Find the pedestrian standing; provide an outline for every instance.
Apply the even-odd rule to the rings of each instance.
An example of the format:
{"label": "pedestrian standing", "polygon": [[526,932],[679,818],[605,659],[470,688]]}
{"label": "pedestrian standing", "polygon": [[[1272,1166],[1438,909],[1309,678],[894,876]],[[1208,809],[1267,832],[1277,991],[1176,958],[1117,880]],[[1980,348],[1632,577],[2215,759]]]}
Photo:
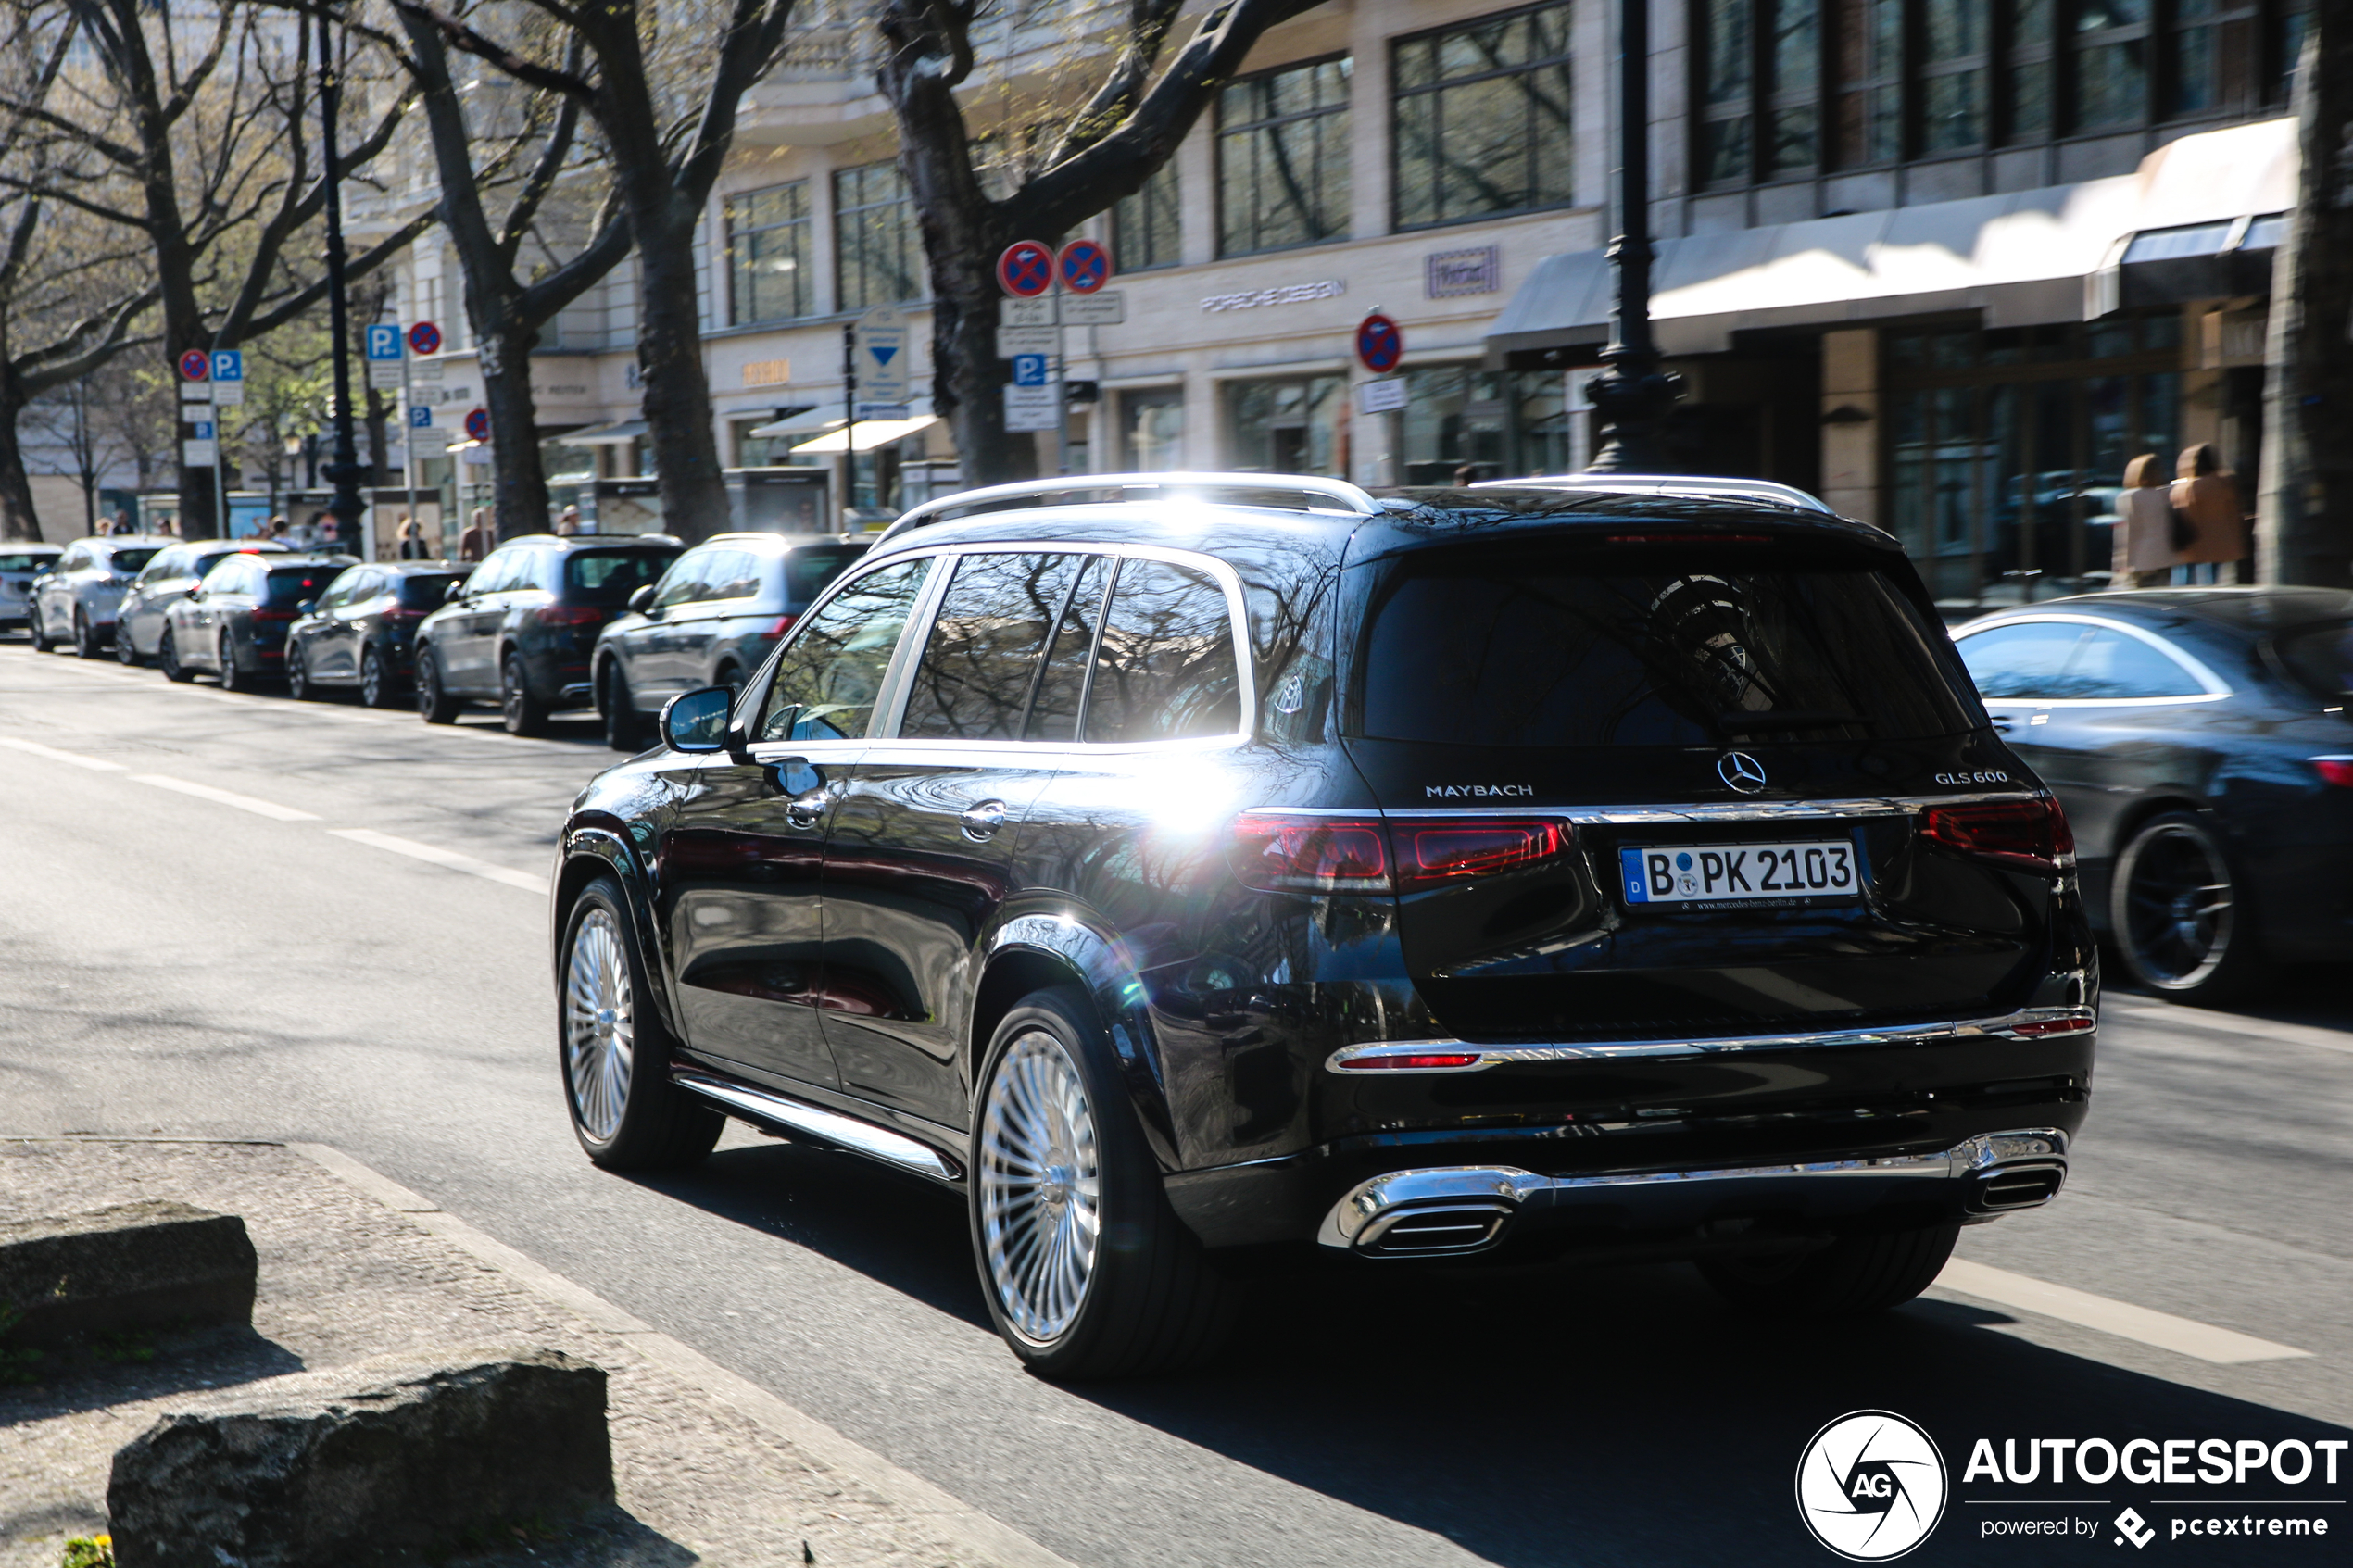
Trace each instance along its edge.
{"label": "pedestrian standing", "polygon": [[566,505],[560,513],[555,531],[559,536],[570,537],[577,535],[580,531],[580,510],[576,505]]}
{"label": "pedestrian standing", "polygon": [[2163,585],[2178,558],[2172,543],[2173,508],[2159,455],[2146,452],[2132,459],[2125,470],[2112,534],[2111,587],[2122,589]]}
{"label": "pedestrian standing", "polygon": [[2219,451],[2213,445],[2201,443],[2183,449],[2177,461],[2177,477],[2171,489],[2171,505],[2189,524],[2171,575],[2175,584],[2212,584],[2237,580],[2237,563],[2246,558],[2248,534],[2233,475],[2221,468]]}
{"label": "pedestrian standing", "polygon": [[397,558],[404,560],[419,560],[430,558],[430,548],[418,523],[408,514],[400,514],[396,532]]}
{"label": "pedestrian standing", "polygon": [[484,558],[490,539],[490,529],[487,508],[477,507],[472,512],[467,528],[461,533],[459,547],[459,558],[462,561],[479,561]]}

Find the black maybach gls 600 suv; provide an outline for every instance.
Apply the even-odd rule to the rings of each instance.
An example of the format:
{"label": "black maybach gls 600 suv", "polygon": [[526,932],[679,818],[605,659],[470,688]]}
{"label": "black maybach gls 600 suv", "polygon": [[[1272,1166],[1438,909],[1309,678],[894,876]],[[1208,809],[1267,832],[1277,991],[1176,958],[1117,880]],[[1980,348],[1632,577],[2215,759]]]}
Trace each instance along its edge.
{"label": "black maybach gls 600 suv", "polygon": [[1867,1311],[1911,1298],[1937,1275],[1961,1225],[2047,1202],[2058,1190],[2091,1084],[2098,976],[2060,810],[1994,734],[1913,571],[1889,535],[1781,493],[1682,495],[1583,483],[1372,495],[1344,483],[1261,475],[1131,475],[972,491],[912,511],[802,621],[741,694],[687,693],[663,713],[664,744],[589,784],[561,834],[552,922],[563,1080],[578,1138],[607,1167],[683,1165],[709,1153],[725,1115],[916,1172],[964,1195],[985,1297],[1015,1353],[1048,1375],[1099,1375],[1180,1364],[1214,1347],[1242,1276],[1291,1251],[1389,1265],[1467,1255],[1692,1259],[1732,1299],[1768,1312]]}

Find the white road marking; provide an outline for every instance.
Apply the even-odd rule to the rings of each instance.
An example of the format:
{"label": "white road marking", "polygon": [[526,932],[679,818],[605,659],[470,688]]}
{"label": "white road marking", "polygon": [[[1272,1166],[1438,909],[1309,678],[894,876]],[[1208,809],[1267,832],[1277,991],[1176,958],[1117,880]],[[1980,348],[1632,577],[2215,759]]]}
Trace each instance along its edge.
{"label": "white road marking", "polygon": [[0,745],[31,755],[96,771],[126,771],[125,766],[109,760],[58,749],[36,742],[10,737],[0,737]]}
{"label": "white road marking", "polygon": [[1957,1258],[1950,1261],[1935,1283],[1951,1290],[2216,1363],[2228,1364],[2308,1357],[2311,1352]]}
{"label": "white road marking", "polygon": [[336,836],[544,896],[549,891],[546,878],[486,862],[463,854],[368,829],[328,830]]}
{"label": "white road marking", "polygon": [[133,781],[159,787],[248,811],[254,814],[283,822],[318,821],[316,814],[208,785],[158,774],[133,774]]}

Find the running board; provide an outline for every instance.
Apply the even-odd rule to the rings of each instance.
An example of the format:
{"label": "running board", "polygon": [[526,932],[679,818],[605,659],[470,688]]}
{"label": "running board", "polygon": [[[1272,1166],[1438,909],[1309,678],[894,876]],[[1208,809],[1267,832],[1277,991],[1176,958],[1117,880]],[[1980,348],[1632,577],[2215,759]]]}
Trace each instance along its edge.
{"label": "running board", "polygon": [[963,1172],[930,1146],[872,1123],[698,1071],[673,1070],[673,1082],[754,1122],[767,1123],[941,1180],[959,1180]]}

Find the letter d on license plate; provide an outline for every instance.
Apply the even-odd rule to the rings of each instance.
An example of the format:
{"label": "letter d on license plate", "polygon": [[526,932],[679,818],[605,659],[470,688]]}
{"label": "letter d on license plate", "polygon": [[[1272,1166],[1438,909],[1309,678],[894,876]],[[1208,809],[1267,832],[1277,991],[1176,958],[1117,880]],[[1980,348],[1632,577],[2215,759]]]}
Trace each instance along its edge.
{"label": "letter d on license plate", "polygon": [[1859,897],[1859,878],[1854,846],[1845,840],[1830,842],[1726,844],[1630,847],[1620,850],[1623,890],[1629,905],[1775,903],[1799,899],[1854,898]]}

